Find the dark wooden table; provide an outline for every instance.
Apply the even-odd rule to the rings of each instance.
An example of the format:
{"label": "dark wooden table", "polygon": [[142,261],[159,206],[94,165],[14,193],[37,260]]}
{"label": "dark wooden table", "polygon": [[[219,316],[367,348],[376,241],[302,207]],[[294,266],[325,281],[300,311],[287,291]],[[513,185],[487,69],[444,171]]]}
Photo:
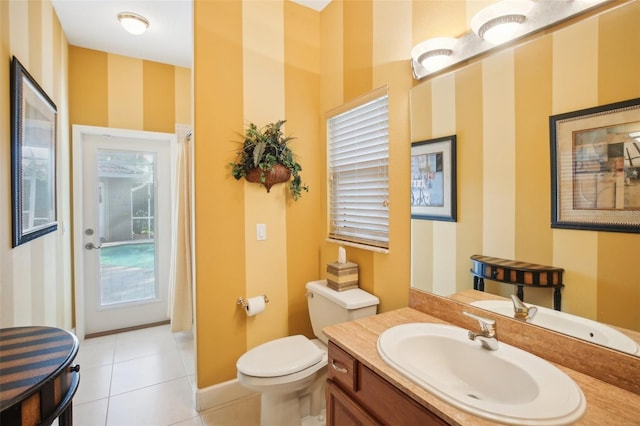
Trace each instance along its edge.
{"label": "dark wooden table", "polygon": [[61,328],[37,327],[19,327],[0,329],[0,425],[23,426],[50,425],[57,417],[60,426],[72,426],[72,399],[78,387],[80,378],[79,365],[72,365],[79,348],[77,337]]}
{"label": "dark wooden table", "polygon": [[561,310],[561,289],[564,285],[562,281],[562,277],[564,269],[550,266],[479,255],[471,256],[472,265],[471,272],[473,276],[473,282],[474,290],[484,291],[484,279],[515,285],[517,286],[517,296],[524,302],[524,293],[523,288],[526,286],[551,288],[554,290],[553,297],[553,306],[555,310]]}

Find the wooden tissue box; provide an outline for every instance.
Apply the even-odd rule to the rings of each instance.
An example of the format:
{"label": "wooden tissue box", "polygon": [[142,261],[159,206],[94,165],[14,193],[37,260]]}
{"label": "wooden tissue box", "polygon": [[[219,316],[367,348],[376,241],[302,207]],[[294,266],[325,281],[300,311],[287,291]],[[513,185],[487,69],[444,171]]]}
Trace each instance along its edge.
{"label": "wooden tissue box", "polygon": [[335,262],[327,264],[327,286],[332,289],[337,291],[341,291],[358,288],[358,264],[350,262],[342,263],[342,264]]}

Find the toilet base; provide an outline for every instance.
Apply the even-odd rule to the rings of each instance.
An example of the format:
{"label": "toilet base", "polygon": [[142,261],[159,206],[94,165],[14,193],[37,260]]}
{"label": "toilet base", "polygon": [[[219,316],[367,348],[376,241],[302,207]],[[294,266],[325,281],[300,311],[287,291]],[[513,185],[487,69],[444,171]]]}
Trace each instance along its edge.
{"label": "toilet base", "polygon": [[284,394],[268,392],[264,392],[261,396],[261,405],[260,426],[300,426],[299,399],[297,394]]}
{"label": "toilet base", "polygon": [[[319,416],[325,405],[325,393],[326,371],[322,374],[318,374],[312,384],[304,390],[290,393],[268,392],[261,392],[260,426],[301,426],[302,417],[309,416]],[[304,408],[300,405],[303,399],[305,400]]]}

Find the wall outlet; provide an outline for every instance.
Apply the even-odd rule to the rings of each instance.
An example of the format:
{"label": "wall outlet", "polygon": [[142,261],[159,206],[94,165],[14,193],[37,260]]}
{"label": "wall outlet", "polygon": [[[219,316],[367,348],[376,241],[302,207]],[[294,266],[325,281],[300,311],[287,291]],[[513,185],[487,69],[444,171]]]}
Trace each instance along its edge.
{"label": "wall outlet", "polygon": [[267,240],[266,228],[266,224],[257,224],[256,227],[256,237],[257,241],[263,241]]}

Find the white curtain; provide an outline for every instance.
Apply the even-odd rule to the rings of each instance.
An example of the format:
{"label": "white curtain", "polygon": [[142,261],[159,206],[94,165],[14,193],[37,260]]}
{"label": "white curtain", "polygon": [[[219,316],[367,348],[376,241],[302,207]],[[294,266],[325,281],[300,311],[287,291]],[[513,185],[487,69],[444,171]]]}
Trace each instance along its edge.
{"label": "white curtain", "polygon": [[190,129],[178,129],[178,144],[176,164],[174,204],[173,215],[174,243],[172,247],[169,304],[169,314],[171,322],[171,332],[190,331],[193,323],[193,296],[192,273],[191,218],[191,135]]}

